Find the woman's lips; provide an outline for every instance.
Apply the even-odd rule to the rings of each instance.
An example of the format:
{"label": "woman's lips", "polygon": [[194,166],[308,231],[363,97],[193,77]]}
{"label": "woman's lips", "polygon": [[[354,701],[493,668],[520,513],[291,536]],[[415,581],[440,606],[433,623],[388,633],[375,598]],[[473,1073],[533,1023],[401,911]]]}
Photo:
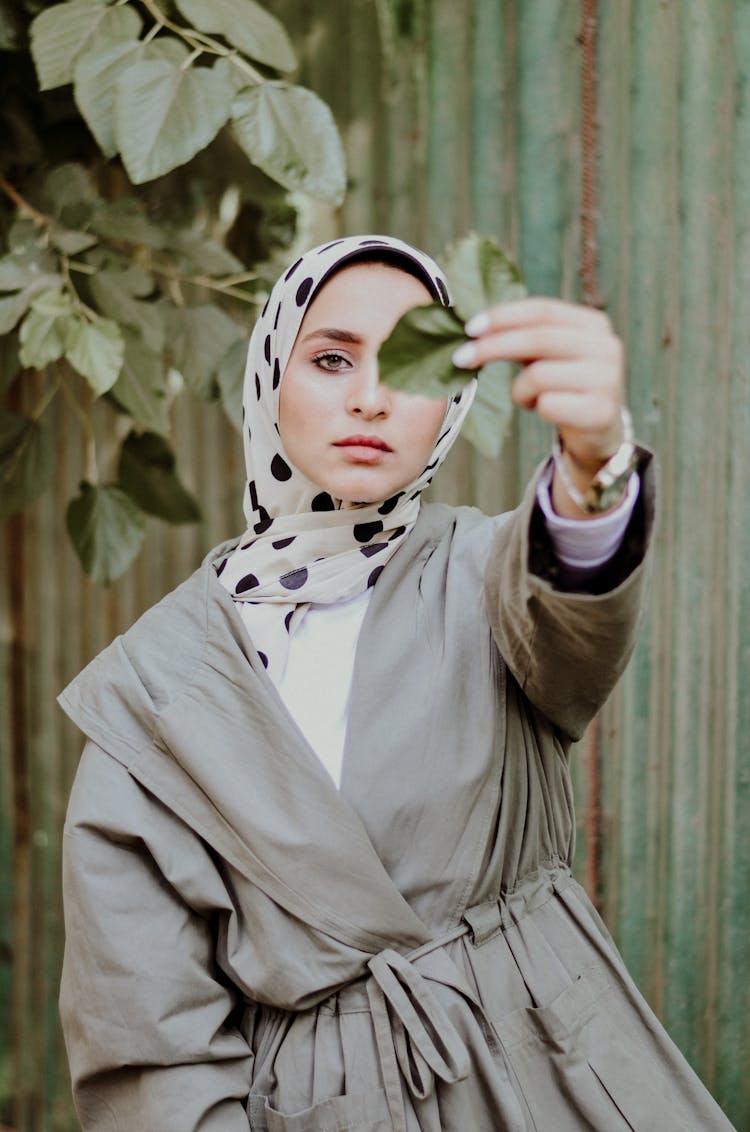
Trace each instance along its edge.
{"label": "woman's lips", "polygon": [[334,446],[343,450],[349,459],[357,463],[370,464],[375,464],[381,461],[385,454],[392,452],[391,447],[379,437],[359,435],[354,435],[335,442]]}

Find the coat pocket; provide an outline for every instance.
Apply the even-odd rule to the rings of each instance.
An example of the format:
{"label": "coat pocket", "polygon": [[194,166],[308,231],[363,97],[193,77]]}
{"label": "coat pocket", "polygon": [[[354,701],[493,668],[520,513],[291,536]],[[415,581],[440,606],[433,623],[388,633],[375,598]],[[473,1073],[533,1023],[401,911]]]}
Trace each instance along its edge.
{"label": "coat pocket", "polygon": [[344,1095],[325,1100],[305,1110],[290,1114],[284,1114],[271,1107],[267,1097],[255,1094],[250,1095],[247,1108],[250,1128],[254,1132],[393,1132],[384,1090],[380,1089],[368,1093]]}
{"label": "coat pocket", "polygon": [[585,969],[572,984],[545,1006],[518,1010],[495,1024],[537,1129],[555,1128],[556,1132],[580,1132],[581,1127],[602,1132],[697,1132],[698,1127],[684,1107],[678,1085],[648,1034],[642,1041],[628,1025],[606,971],[597,965]]}

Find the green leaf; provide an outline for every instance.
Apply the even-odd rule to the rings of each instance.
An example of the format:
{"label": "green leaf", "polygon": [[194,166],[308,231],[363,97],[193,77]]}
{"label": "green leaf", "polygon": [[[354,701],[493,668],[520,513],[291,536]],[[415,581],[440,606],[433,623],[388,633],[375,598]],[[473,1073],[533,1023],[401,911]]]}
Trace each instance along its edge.
{"label": "green leaf", "polygon": [[0,300],[0,335],[7,333],[16,325],[33,301],[35,296],[44,291],[58,293],[62,283],[62,278],[58,275],[42,273],[36,276],[32,271],[31,280],[22,291],[14,293],[7,298]]}
{"label": "green leaf", "polygon": [[69,503],[66,514],[66,524],[71,541],[85,571],[97,582],[107,585],[125,571],[139,552],[145,536],[145,526],[142,515],[128,495],[115,485],[97,486],[84,482],[77,497]]}
{"label": "green leaf", "polygon": [[462,427],[462,435],[468,440],[486,457],[493,459],[499,455],[511,421],[513,407],[510,392],[512,377],[516,367],[513,362],[497,361],[483,367],[479,372],[475,398]]}
{"label": "green leaf", "polygon": [[235,99],[232,106],[233,132],[239,144],[253,163],[287,189],[300,190],[317,199],[339,205],[344,197],[346,185],[345,159],[341,142],[333,116],[328,106],[312,92],[305,88],[284,83],[268,82],[241,92]]}
{"label": "green leaf", "polygon": [[[165,336],[165,315],[163,305],[155,302],[144,302],[134,298],[133,283],[139,283],[132,278],[137,269],[115,270],[110,268],[100,271],[89,279],[91,293],[99,309],[103,314],[119,323],[124,323],[140,331],[146,347],[154,353],[162,354]],[[149,291],[154,284],[148,283]]]}
{"label": "green leaf", "polygon": [[106,43],[97,51],[90,50],[81,55],[76,65],[74,80],[74,97],[80,111],[105,156],[109,158],[116,154],[118,147],[115,135],[114,118],[115,93],[117,81],[130,67],[141,61],[151,59],[165,59],[179,66],[188,56],[188,50],[174,37],[166,36],[147,43],[134,39],[120,40]]}
{"label": "green leaf", "polygon": [[165,247],[166,237],[162,227],[151,222],[147,217],[142,206],[133,197],[126,197],[104,204],[93,213],[90,224],[93,230],[106,238],[130,244],[147,246],[157,250]]}
{"label": "green leaf", "polygon": [[23,14],[17,11],[17,4],[9,0],[0,0],[0,51],[20,51],[24,49],[24,37],[22,31]]}
{"label": "green leaf", "polygon": [[17,324],[29,306],[29,299],[24,292],[18,292],[0,300],[0,336],[9,333]]}
{"label": "green leaf", "polygon": [[49,90],[72,82],[75,60],[88,47],[111,40],[137,38],[143,23],[136,11],[129,6],[107,7],[103,0],[70,0],[42,11],[31,23],[31,50],[38,76],[41,90]]}
{"label": "green leaf", "polygon": [[240,430],[242,423],[242,403],[245,365],[247,356],[247,343],[244,337],[235,341],[221,360],[216,372],[216,377],[219,389],[221,404],[228,418],[235,428]]}
{"label": "green leaf", "polygon": [[239,338],[245,339],[242,328],[213,303],[189,307],[175,308],[168,312],[169,343],[174,366],[180,371],[189,387],[199,398],[211,400],[217,396],[215,374],[218,366],[232,344]]}
{"label": "green leaf", "polygon": [[53,475],[55,466],[55,451],[51,433],[46,423],[40,420],[35,421],[19,414],[1,411],[0,416],[0,519],[5,519],[21,510],[42,493],[48,485]]}
{"label": "green leaf", "polygon": [[87,220],[92,206],[97,199],[97,190],[92,178],[87,169],[78,162],[67,162],[52,169],[44,181],[39,197],[39,204],[42,210],[58,219],[64,218],[64,224],[68,227],[75,227]]}
{"label": "green leaf", "polygon": [[45,291],[32,302],[31,309],[22,323],[20,331],[20,358],[23,366],[40,369],[63,356],[65,352],[69,330],[74,321],[70,296],[60,291]]}
{"label": "green leaf", "polygon": [[397,323],[388,339],[379,348],[379,370],[381,380],[392,388],[430,397],[441,398],[460,392],[472,375],[453,366],[451,359],[454,350],[465,338],[465,333],[461,322],[450,309],[436,303],[427,306],[416,307],[406,313]]}
{"label": "green leaf", "polygon": [[65,357],[76,370],[85,377],[96,394],[101,395],[111,388],[116,381],[122,367],[124,351],[124,343],[121,331],[117,323],[109,319],[101,317],[92,322],[82,318],[76,319],[68,329],[66,341]]}
{"label": "green leaf", "polygon": [[110,391],[111,396],[138,422],[154,433],[167,434],[169,430],[167,388],[162,357],[148,348],[138,334],[125,328],[123,332],[125,343],[125,351],[123,365],[117,381]]}
{"label": "green leaf", "polygon": [[247,87],[249,77],[246,70],[240,66],[241,56],[232,55],[232,56],[219,58],[213,65],[215,71],[222,75],[231,87],[235,93],[237,93]]}
{"label": "green leaf", "polygon": [[229,116],[233,91],[223,75],[205,67],[181,68],[164,59],[141,61],[120,75],[116,85],[115,102],[115,138],[129,177],[135,185],[151,180],[188,161],[211,141]]}
{"label": "green leaf", "polygon": [[146,512],[174,523],[196,522],[201,516],[200,509],[195,499],[180,482],[175,471],[175,457],[164,437],[147,432],[140,435],[132,431],[125,440],[121,449],[118,474],[120,484],[132,499]]}
{"label": "green leaf", "polygon": [[205,238],[193,232],[177,229],[169,241],[170,251],[176,252],[186,268],[208,275],[217,275],[232,274],[244,271],[244,265],[240,260],[215,240]]}
{"label": "green leaf", "polygon": [[12,332],[0,336],[0,394],[4,393],[13,383],[19,375],[21,368],[19,353],[18,333]]}
{"label": "green leaf", "polygon": [[[389,338],[381,347],[379,357],[381,378],[387,385],[413,393],[441,397],[460,389],[471,376],[467,371],[454,368],[450,359],[454,349],[465,341],[464,322],[473,315],[497,303],[522,297],[526,293],[518,269],[493,240],[472,234],[450,246],[442,259],[448,279],[449,290],[456,300],[456,309],[447,310],[437,305],[412,309],[400,320]],[[492,459],[499,455],[512,413],[510,390],[515,363],[498,359],[478,370],[476,395],[463,427],[464,434],[479,451]]]}
{"label": "green leaf", "polygon": [[288,35],[282,24],[266,10],[253,0],[211,0],[210,4],[202,0],[176,0],[176,5],[181,14],[198,30],[221,35],[251,59],[281,71],[293,71],[297,64],[295,53]]}
{"label": "green leaf", "polygon": [[54,224],[49,227],[49,237],[52,245],[70,256],[74,256],[98,243],[98,237],[92,233],[68,229]]}
{"label": "green leaf", "polygon": [[518,268],[505,254],[493,239],[471,234],[449,245],[441,258],[449,283],[449,288],[453,304],[459,317],[465,322],[475,314],[500,302],[521,298],[526,294]]}
{"label": "green leaf", "polygon": [[33,278],[33,270],[31,265],[27,260],[11,255],[0,260],[0,291],[16,291],[26,286]]}

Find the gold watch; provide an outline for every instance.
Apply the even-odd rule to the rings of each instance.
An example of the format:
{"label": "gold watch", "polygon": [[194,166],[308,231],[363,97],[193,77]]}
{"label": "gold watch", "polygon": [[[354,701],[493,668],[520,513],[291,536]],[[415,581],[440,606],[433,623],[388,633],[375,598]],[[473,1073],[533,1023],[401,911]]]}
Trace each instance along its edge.
{"label": "gold watch", "polygon": [[609,510],[624,498],[631,475],[638,470],[641,455],[635,443],[632,416],[626,407],[620,409],[623,431],[623,439],[617,450],[597,472],[585,492],[581,492],[573,482],[564,461],[562,442],[558,433],[553,449],[554,462],[569,495],[576,504],[591,515]]}

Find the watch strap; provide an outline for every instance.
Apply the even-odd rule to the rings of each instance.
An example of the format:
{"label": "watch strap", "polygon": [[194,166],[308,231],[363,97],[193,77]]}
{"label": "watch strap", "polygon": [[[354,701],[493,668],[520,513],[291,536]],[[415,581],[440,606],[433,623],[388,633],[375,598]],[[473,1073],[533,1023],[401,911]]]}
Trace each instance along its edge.
{"label": "watch strap", "polygon": [[597,472],[585,492],[581,491],[573,481],[565,463],[563,447],[559,432],[556,438],[552,453],[555,464],[569,496],[581,509],[591,514],[599,513],[611,509],[624,498],[630,476],[638,469],[640,458],[638,448],[635,443],[633,421],[629,410],[623,406],[620,410],[623,432],[623,440],[616,451]]}

